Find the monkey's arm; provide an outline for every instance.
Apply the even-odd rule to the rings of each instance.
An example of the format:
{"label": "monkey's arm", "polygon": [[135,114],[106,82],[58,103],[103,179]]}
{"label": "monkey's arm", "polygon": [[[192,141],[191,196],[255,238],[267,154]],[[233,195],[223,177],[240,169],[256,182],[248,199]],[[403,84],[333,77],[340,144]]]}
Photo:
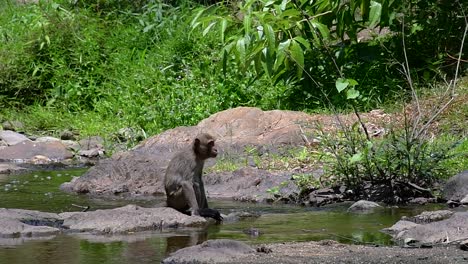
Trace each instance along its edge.
{"label": "monkey's arm", "polygon": [[221,215],[218,210],[214,209],[206,208],[202,208],[200,209],[199,210],[199,215],[205,217],[209,217],[214,219],[219,222],[223,221],[223,217]]}

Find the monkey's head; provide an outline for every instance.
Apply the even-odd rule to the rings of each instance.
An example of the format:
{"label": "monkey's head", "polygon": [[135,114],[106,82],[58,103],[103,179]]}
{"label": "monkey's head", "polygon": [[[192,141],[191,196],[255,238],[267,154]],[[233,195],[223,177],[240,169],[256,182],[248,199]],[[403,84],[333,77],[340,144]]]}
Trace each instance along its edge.
{"label": "monkey's head", "polygon": [[202,133],[197,136],[194,141],[193,145],[193,149],[197,157],[198,158],[204,160],[210,158],[214,158],[216,157],[218,152],[217,151],[215,144],[215,139],[211,135],[206,133]]}

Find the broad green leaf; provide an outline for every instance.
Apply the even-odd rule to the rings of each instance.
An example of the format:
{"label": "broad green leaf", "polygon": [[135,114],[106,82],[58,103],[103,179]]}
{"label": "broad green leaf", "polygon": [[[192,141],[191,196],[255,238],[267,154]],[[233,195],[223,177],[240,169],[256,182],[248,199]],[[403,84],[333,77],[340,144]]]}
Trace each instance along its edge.
{"label": "broad green leaf", "polygon": [[328,30],[327,26],[321,23],[314,19],[315,20],[311,20],[311,23],[314,28],[318,29],[321,35],[324,40],[328,40],[330,37],[329,28]]}
{"label": "broad green leaf", "polygon": [[359,84],[358,83],[356,80],[352,79],[350,79],[348,78],[347,80],[349,84],[349,86],[353,87]]}
{"label": "broad green leaf", "polygon": [[341,92],[348,87],[349,83],[350,82],[346,79],[342,78],[338,78],[336,81],[335,85],[337,90],[340,93]]}
{"label": "broad green leaf", "polygon": [[298,36],[294,38],[294,40],[302,44],[302,46],[303,46],[307,49],[305,50],[310,50],[310,45],[308,41],[302,37]]}
{"label": "broad green leaf", "polygon": [[286,9],[286,7],[289,0],[283,0],[280,6],[281,11],[287,10]]}
{"label": "broad green leaf", "polygon": [[351,88],[346,91],[347,97],[347,99],[355,99],[360,95],[359,91],[358,91],[353,88]]}
{"label": "broad green leaf", "polygon": [[294,62],[298,65],[298,69],[297,74],[299,78],[303,76],[302,75],[304,67],[304,53],[299,43],[293,40],[291,43],[290,50],[291,54],[290,54]]}
{"label": "broad green leaf", "polygon": [[352,164],[358,163],[358,162],[362,161],[363,157],[362,153],[357,153],[355,154],[349,159],[349,163]]}
{"label": "broad green leaf", "polygon": [[274,31],[271,25],[267,24],[264,24],[263,27],[263,29],[266,31],[264,32],[267,39],[268,46],[270,49],[274,49],[275,47],[275,42],[276,44],[275,38]]}
{"label": "broad green leaf", "polygon": [[379,3],[375,1],[371,1],[371,3],[369,15],[369,27],[373,28],[373,27],[377,26],[380,21],[382,10],[382,5]]}

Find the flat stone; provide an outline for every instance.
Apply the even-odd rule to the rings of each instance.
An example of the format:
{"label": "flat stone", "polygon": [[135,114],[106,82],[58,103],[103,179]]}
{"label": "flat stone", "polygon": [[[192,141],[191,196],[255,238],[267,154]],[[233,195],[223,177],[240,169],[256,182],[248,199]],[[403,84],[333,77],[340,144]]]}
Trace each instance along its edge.
{"label": "flat stone", "polygon": [[217,240],[209,240],[202,243],[202,244],[189,247],[178,250],[162,261],[162,263],[217,263],[229,261],[241,256],[253,255],[257,251],[243,242],[226,239],[219,239]]}
{"label": "flat stone", "polygon": [[59,161],[72,158],[74,154],[68,150],[65,145],[60,142],[56,141],[52,142],[41,142],[23,141],[21,143],[1,149],[0,150],[0,160],[7,161],[14,161],[27,162],[34,158],[35,156],[39,155],[44,156],[54,161]]}
{"label": "flat stone", "polygon": [[152,208],[146,208],[133,205],[129,205],[122,207],[113,209],[99,210],[88,212],[83,212],[63,213],[59,215],[64,219],[63,226],[73,232],[88,232],[100,234],[115,234],[151,230],[158,230],[164,228],[187,227],[199,227],[207,225],[208,222],[202,217],[190,216],[183,214],[171,208],[166,207]]}
{"label": "flat stone", "polygon": [[7,130],[2,130],[4,131],[0,131],[0,139],[6,143],[7,145],[11,146],[15,145],[24,141],[31,141],[27,137],[22,134],[13,131]]}

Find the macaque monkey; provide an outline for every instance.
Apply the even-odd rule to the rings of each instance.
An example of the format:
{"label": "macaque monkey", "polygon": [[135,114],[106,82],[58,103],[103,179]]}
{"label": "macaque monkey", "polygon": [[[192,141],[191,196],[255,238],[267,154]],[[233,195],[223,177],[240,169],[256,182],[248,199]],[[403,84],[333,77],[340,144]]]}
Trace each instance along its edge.
{"label": "macaque monkey", "polygon": [[167,168],[164,181],[167,200],[167,206],[186,214],[213,218],[218,221],[222,221],[223,218],[217,210],[209,208],[202,179],[204,161],[209,158],[215,158],[217,155],[217,150],[215,146],[215,139],[210,135],[206,133],[202,133],[196,137],[190,147],[178,152],[171,160]]}

